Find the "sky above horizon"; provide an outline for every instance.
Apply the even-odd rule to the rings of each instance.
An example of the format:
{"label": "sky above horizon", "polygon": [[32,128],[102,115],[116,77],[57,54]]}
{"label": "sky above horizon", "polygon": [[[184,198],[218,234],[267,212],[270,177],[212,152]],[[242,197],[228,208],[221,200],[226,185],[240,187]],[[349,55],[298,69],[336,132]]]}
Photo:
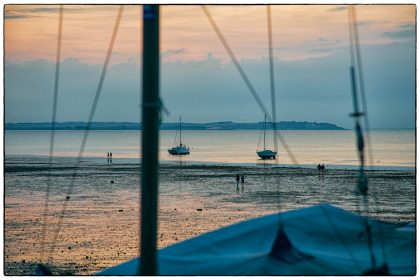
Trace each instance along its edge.
{"label": "sky above horizon", "polygon": [[[346,128],[352,128],[353,122],[348,115],[352,110],[349,72],[350,60],[347,7],[342,5],[272,5],[274,67],[278,120],[330,122]],[[218,121],[253,122],[261,121],[264,116],[249,92],[200,7],[193,5],[162,6],[161,13],[161,98],[171,114],[163,116],[163,122],[174,122],[180,114],[186,122],[209,122]],[[416,5],[357,5],[357,14],[369,115],[372,128],[411,129],[415,127]],[[5,79],[5,122],[38,122],[51,120],[59,9],[57,5],[6,5],[4,21]],[[64,5],[61,65],[57,121],[86,121],[93,101],[118,9],[118,5]],[[138,121],[140,102],[141,28],[142,6],[126,5],[123,14],[113,53],[94,121]],[[266,107],[270,109],[270,92],[266,5],[213,5],[208,8]]]}

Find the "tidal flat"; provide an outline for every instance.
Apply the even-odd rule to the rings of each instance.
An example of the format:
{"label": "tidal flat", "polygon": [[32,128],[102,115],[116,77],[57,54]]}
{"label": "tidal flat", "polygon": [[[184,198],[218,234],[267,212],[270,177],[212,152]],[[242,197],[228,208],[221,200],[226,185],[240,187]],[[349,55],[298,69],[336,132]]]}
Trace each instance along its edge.
{"label": "tidal flat", "polygon": [[[91,275],[103,269],[139,256],[140,212],[140,164],[115,161],[111,163],[86,159],[76,165],[74,158],[55,158],[51,169],[47,157],[27,157],[19,156],[5,158],[4,213],[4,274],[9,275],[34,275],[36,264],[40,262],[47,263],[54,274],[67,275]],[[382,170],[368,171],[369,185],[367,211],[363,206],[361,198],[356,195],[357,169],[328,169],[324,175],[320,175],[316,168],[276,167],[268,165],[242,166],[217,164],[207,165],[181,163],[162,163],[159,172],[159,190],[158,247],[161,248],[231,224],[267,214],[301,208],[322,203],[327,203],[383,221],[407,223],[415,221],[416,181],[415,170]],[[47,186],[49,190],[45,228],[43,225]],[[236,185],[235,174],[245,175],[245,183]]]}

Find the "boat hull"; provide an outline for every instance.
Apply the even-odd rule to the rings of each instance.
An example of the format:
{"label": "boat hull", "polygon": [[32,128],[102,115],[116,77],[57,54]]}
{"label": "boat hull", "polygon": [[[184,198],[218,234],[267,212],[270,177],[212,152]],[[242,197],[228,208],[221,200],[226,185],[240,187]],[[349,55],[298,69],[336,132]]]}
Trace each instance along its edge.
{"label": "boat hull", "polygon": [[278,153],[270,150],[264,150],[262,151],[257,151],[257,154],[260,158],[265,160],[266,159],[275,159],[277,154]]}
{"label": "boat hull", "polygon": [[190,153],[190,151],[188,147],[184,146],[178,146],[167,150],[170,155],[189,155]]}

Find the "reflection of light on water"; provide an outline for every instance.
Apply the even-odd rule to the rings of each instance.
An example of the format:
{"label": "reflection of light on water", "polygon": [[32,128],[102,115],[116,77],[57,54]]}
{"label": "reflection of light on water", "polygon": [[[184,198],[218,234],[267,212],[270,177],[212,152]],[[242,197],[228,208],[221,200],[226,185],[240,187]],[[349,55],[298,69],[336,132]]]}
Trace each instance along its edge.
{"label": "reflection of light on water", "polygon": [[[168,143],[173,143],[173,131],[161,131],[160,150],[159,156],[161,161],[196,162],[209,162],[231,164],[258,164],[259,162],[256,152],[258,137],[258,131],[185,131],[184,143],[193,147],[190,155],[180,158],[174,158],[167,153]],[[344,164],[349,165],[358,165],[357,155],[354,136],[352,131],[281,131],[283,136],[298,162],[304,165],[323,163],[330,165]],[[375,131],[371,133],[375,163],[385,166],[415,166],[415,131]],[[113,158],[135,159],[141,157],[139,150],[140,139],[138,131],[92,131],[89,136],[84,155],[88,157],[106,157],[106,152],[113,152]],[[5,131],[5,155],[48,155],[50,131]],[[80,148],[83,131],[57,131],[54,155],[76,157]],[[288,165],[293,164],[280,144],[278,154],[279,163]]]}

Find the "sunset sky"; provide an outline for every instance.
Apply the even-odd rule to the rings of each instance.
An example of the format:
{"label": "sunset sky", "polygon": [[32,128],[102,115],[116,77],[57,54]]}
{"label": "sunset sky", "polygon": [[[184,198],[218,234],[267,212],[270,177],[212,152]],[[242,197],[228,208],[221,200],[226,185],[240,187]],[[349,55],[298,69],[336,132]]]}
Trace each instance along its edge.
{"label": "sunset sky", "polygon": [[[272,12],[278,120],[302,120],[334,123],[349,128],[353,125],[348,116],[352,109],[349,78],[350,61],[347,7],[342,5],[272,5]],[[263,116],[232,64],[229,57],[209,23],[200,6],[192,5],[162,6],[161,17],[162,97],[171,114],[163,118],[165,122],[176,121],[180,113],[187,122],[237,121],[242,122],[260,122]],[[378,128],[415,128],[415,47],[416,5],[358,5],[357,13],[364,70],[372,126]],[[55,59],[57,45],[58,5],[6,5],[4,22],[6,122],[30,122],[49,121],[51,117]],[[62,66],[60,79],[58,121],[86,120],[96,88],[118,9],[117,5],[65,5],[63,20]],[[124,11],[95,121],[138,121],[139,108],[142,6],[126,5]],[[268,108],[270,107],[267,37],[267,17],[266,6],[241,5],[219,6],[212,5],[208,8]]]}

